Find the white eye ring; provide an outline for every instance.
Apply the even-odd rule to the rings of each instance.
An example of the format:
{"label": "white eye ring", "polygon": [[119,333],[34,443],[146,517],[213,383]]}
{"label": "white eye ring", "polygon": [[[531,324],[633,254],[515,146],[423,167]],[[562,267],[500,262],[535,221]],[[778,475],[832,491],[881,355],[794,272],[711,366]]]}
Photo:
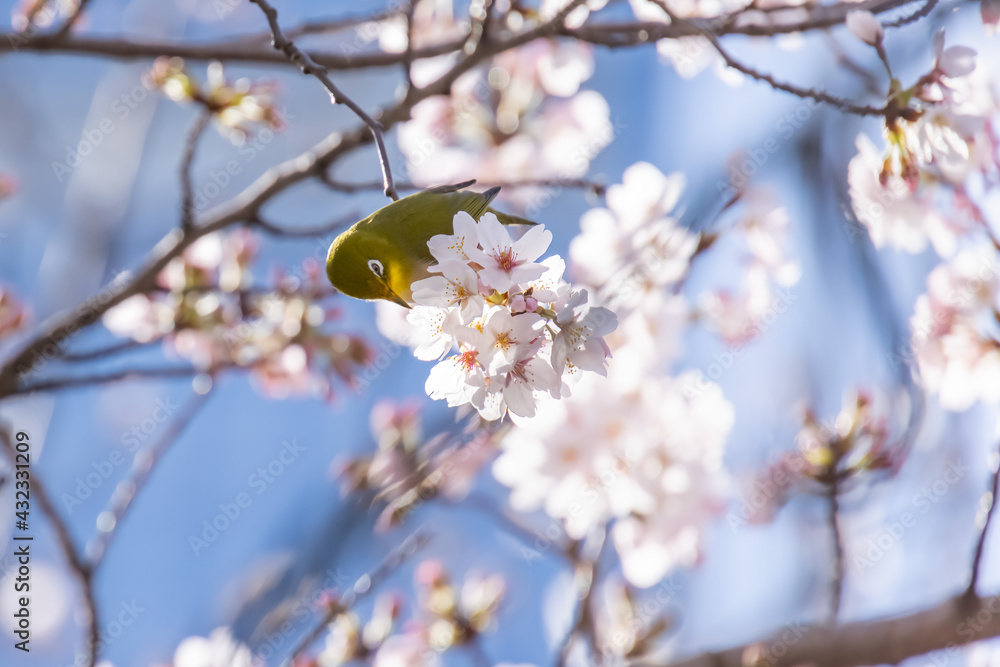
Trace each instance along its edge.
{"label": "white eye ring", "polygon": [[384,269],[383,265],[379,260],[375,259],[370,259],[367,263],[368,268],[371,270],[373,274],[380,278],[384,277]]}

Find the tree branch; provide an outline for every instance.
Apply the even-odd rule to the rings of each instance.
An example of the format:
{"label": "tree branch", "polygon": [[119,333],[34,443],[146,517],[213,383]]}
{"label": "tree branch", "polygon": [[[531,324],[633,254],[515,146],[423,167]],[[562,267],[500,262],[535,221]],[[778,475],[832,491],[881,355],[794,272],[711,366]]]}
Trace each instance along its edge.
{"label": "tree branch", "polygon": [[[787,667],[809,664],[819,667],[854,667],[879,664],[895,665],[906,659],[944,649],[949,650],[973,642],[1000,636],[1000,596],[982,598],[958,596],[929,609],[903,616],[882,620],[869,620],[836,626],[815,627],[804,631],[787,631],[768,640],[703,654],[669,663],[669,667],[745,667],[749,664],[760,664],[769,667]],[[656,663],[644,662],[642,667],[655,667]],[[769,648],[782,646],[782,653]]]}
{"label": "tree branch", "polygon": [[201,369],[191,366],[128,369],[104,374],[85,375],[42,380],[22,386],[10,395],[69,389],[85,386],[101,385],[124,380],[137,379],[159,379],[188,377],[204,373],[212,375],[224,369],[234,367],[234,363],[216,365],[209,369]]}
{"label": "tree branch", "polygon": [[[133,60],[138,59],[154,59],[161,56],[178,57],[193,61],[212,61],[288,65],[290,60],[282,53],[278,53],[273,49],[231,41],[194,44],[149,41],[137,42],[126,39],[90,36],[68,37],[57,40],[51,35],[26,36],[20,33],[0,34],[0,53],[17,52],[64,53]],[[375,52],[347,55],[331,53],[314,53],[310,55],[317,64],[330,70],[342,71],[396,66],[403,62],[403,53]],[[412,51],[413,60],[439,56],[456,51],[464,45],[464,38]]]}
{"label": "tree branch", "polygon": [[[504,189],[512,189],[538,187],[564,188],[589,190],[600,196],[606,192],[606,185],[600,181],[584,179],[543,179],[532,179],[508,181],[476,180],[477,185],[491,187],[498,186]],[[381,189],[382,185],[381,181],[353,182],[339,181],[325,176],[322,181],[329,189],[339,192],[354,193]],[[411,182],[396,182],[397,191],[418,191],[426,188]]]}
{"label": "tree branch", "polygon": [[[589,23],[578,28],[561,30],[561,35],[612,48],[628,47],[652,43],[661,39],[672,39],[710,34],[720,37],[727,35],[769,36],[826,29],[843,23],[848,12],[856,9],[865,10],[877,15],[912,3],[917,0],[866,0],[862,2],[842,2],[830,5],[814,5],[806,11],[805,19],[762,24],[760,16],[780,16],[782,12],[778,10],[756,13],[743,10],[734,14],[720,17],[687,19],[684,24],[656,22]],[[797,13],[803,11],[803,7],[793,7]]]}
{"label": "tree branch", "polygon": [[305,238],[323,236],[351,224],[359,219],[358,213],[352,213],[325,224],[313,227],[295,228],[286,228],[265,220],[258,215],[247,221],[248,226],[257,228],[266,233],[280,237]]}
{"label": "tree branch", "polygon": [[382,562],[371,571],[361,576],[350,589],[329,605],[320,622],[308,632],[292,651],[289,658],[281,664],[297,664],[298,657],[316,641],[334,618],[354,605],[377,587],[386,577],[397,569],[430,541],[430,535],[419,531],[408,537],[390,552]]}
{"label": "tree branch", "polygon": [[[177,440],[207,400],[210,393],[193,395],[181,409],[162,436],[150,448],[137,453],[131,476],[117,485],[106,511],[111,513],[112,520],[107,529],[99,528],[99,532],[87,549],[91,570],[96,570],[102,561],[127,512],[132,506],[134,499],[143,489],[151,476],[155,466]],[[141,464],[137,463],[140,456],[144,457]]]}
{"label": "tree branch", "polygon": [[193,225],[195,213],[193,201],[193,187],[191,175],[193,162],[199,141],[211,119],[212,115],[210,110],[204,109],[200,113],[191,127],[186,137],[180,170],[180,174],[182,190],[181,219],[180,227],[183,233],[188,233]]}
{"label": "tree branch", "polygon": [[843,541],[839,515],[839,496],[840,488],[835,470],[832,482],[828,486],[828,508],[827,521],[831,536],[833,551],[832,573],[830,579],[831,600],[830,605],[830,625],[836,625],[839,616],[842,598],[845,569],[845,563]]}
{"label": "tree branch", "polygon": [[319,80],[329,92],[333,103],[345,105],[366,124],[372,133],[378,152],[383,179],[385,195],[394,200],[398,199],[394,184],[384,139],[382,124],[374,119],[336,86],[327,73],[327,69],[319,65],[306,53],[284,36],[277,20],[277,12],[267,0],[250,0],[262,10],[268,22],[272,35],[272,42],[275,49],[284,53],[290,61],[298,65],[304,74],[313,76]]}
{"label": "tree branch", "polygon": [[142,342],[130,339],[114,343],[104,347],[77,353],[67,352],[61,356],[64,362],[79,363],[92,361],[115,355],[122,352],[140,348],[156,341]]}
{"label": "tree branch", "polygon": [[996,498],[1000,484],[1000,447],[991,457],[990,463],[992,470],[992,478],[990,491],[982,497],[981,503],[985,510],[985,515],[981,518],[982,523],[973,558],[969,583],[965,593],[967,598],[975,598],[981,563],[987,535],[997,502]]}
{"label": "tree branch", "polygon": [[[45,484],[36,470],[32,470],[30,480],[30,492],[38,507],[48,520],[56,536],[57,541],[70,569],[78,581],[88,613],[86,642],[87,650],[87,667],[95,667],[98,658],[99,632],[99,614],[93,587],[92,568],[78,553],[68,527],[55,507]],[[0,427],[0,440],[12,464],[16,462],[15,450],[8,429]]]}
{"label": "tree branch", "polygon": [[886,22],[882,24],[884,28],[894,28],[903,26],[914,22],[930,14],[937,5],[939,0],[925,0],[924,5],[912,13],[895,20]]}

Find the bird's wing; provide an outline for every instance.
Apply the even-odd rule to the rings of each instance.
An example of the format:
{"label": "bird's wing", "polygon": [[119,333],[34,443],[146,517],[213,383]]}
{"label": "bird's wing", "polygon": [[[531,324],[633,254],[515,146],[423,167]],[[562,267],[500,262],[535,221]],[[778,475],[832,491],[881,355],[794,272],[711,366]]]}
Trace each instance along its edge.
{"label": "bird's wing", "polygon": [[438,186],[426,189],[425,192],[440,194],[445,194],[460,191],[475,184],[477,180],[474,179],[455,184],[445,185]]}
{"label": "bird's wing", "polygon": [[500,187],[495,187],[481,193],[469,192],[455,192],[443,195],[443,197],[447,197],[452,209],[452,214],[462,211],[469,213],[475,220],[479,220],[483,214],[487,212],[490,202],[496,197],[500,190]]}

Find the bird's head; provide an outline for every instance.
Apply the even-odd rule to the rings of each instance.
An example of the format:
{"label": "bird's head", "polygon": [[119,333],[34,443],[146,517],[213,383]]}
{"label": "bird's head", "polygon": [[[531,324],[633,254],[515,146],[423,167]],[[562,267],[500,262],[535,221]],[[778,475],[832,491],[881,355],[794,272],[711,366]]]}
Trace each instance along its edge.
{"label": "bird's head", "polygon": [[381,299],[391,301],[407,308],[411,307],[403,296],[409,296],[409,273],[405,266],[405,255],[391,243],[363,229],[353,227],[337,237],[330,246],[326,262],[327,276],[334,287],[342,293],[355,298],[367,300]]}

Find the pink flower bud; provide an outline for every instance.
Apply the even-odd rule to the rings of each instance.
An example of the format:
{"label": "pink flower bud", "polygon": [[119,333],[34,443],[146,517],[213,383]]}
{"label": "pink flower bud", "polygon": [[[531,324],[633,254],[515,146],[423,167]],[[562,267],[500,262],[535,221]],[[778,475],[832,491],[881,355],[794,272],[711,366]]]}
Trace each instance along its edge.
{"label": "pink flower bud", "polygon": [[517,314],[525,312],[527,310],[526,305],[526,300],[523,294],[518,294],[512,298],[509,304],[512,313]]}
{"label": "pink flower bud", "polygon": [[881,44],[884,36],[884,31],[882,26],[878,20],[871,12],[863,10],[852,10],[847,13],[845,19],[845,24],[849,31],[856,37],[870,46],[877,46]]}
{"label": "pink flower bud", "polygon": [[538,300],[532,296],[528,296],[525,300],[525,308],[527,312],[533,312],[537,309],[538,305]]}

